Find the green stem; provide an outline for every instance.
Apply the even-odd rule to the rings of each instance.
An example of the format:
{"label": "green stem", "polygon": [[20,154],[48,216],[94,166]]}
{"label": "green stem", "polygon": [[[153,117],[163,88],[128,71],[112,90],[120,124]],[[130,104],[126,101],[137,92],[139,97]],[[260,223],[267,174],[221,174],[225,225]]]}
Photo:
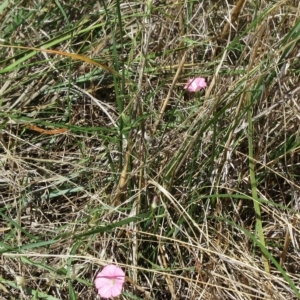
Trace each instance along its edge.
{"label": "green stem", "polygon": [[[248,136],[249,158],[250,178],[252,193],[252,197],[254,202],[254,206],[256,217],[256,229],[260,243],[265,247],[265,242],[262,225],[260,204],[258,196],[257,189],[255,173],[254,155],[253,146],[253,132],[252,115],[252,111],[251,106],[252,108],[251,98],[251,94],[249,91],[248,96],[248,108],[249,106],[248,115]],[[263,260],[265,271],[270,274],[270,270],[267,258],[263,253]]]}

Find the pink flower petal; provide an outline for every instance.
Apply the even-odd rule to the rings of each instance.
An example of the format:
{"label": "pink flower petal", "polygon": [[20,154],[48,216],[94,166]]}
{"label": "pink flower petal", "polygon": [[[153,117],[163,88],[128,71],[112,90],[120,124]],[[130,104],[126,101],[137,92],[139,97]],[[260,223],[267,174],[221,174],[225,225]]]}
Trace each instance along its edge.
{"label": "pink flower petal", "polygon": [[207,85],[204,78],[200,77],[196,77],[198,78],[189,79],[187,83],[184,87],[184,89],[186,89],[190,92],[196,92],[202,89],[203,88],[207,87]]}
{"label": "pink flower petal", "polygon": [[120,295],[122,291],[123,285],[125,281],[125,275],[124,271],[120,268],[114,265],[108,265],[103,268],[101,272],[98,273],[94,282],[100,296],[104,298],[116,297]]}
{"label": "pink flower petal", "polygon": [[118,285],[114,285],[112,289],[111,290],[111,297],[116,297],[120,295],[121,294],[123,285],[119,286]]}
{"label": "pink flower petal", "polygon": [[102,287],[98,289],[98,294],[102,297],[104,298],[108,298],[112,297],[112,291],[111,293],[112,287],[108,286],[102,286]]}

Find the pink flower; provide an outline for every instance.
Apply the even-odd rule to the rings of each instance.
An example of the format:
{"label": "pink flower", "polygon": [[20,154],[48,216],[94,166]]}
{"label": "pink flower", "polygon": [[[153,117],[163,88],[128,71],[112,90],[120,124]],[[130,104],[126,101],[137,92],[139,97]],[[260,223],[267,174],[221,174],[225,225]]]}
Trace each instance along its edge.
{"label": "pink flower", "polygon": [[202,89],[203,88],[207,87],[207,85],[204,78],[200,77],[196,77],[198,78],[189,79],[187,84],[184,87],[184,89],[186,89],[190,92],[196,92]]}
{"label": "pink flower", "polygon": [[98,273],[94,282],[97,289],[98,289],[98,293],[101,297],[106,298],[115,297],[120,295],[122,291],[123,285],[125,281],[125,275],[124,271],[120,268],[114,265],[108,265],[103,268],[101,272]]}

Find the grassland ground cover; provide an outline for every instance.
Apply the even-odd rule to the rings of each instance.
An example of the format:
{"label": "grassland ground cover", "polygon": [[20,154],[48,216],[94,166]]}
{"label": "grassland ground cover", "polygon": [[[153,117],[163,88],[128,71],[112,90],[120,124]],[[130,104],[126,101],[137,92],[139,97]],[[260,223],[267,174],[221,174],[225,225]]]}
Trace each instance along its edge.
{"label": "grassland ground cover", "polygon": [[[95,276],[105,265],[114,264],[125,270],[126,279],[120,299],[252,299],[292,300],[300,298],[300,139],[299,135],[300,123],[300,5],[298,0],[234,0],[129,1],[113,0],[81,1],[4,0],[0,4],[0,285],[0,299],[98,299],[97,291],[94,285]],[[188,79],[204,77],[208,86],[195,93],[184,89]]]}

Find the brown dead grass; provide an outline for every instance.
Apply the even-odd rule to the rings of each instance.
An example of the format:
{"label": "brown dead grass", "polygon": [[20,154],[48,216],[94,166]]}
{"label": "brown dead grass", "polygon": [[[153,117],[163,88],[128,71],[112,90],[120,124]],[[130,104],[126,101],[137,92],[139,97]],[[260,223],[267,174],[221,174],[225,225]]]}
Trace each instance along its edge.
{"label": "brown dead grass", "polygon": [[[85,55],[118,71],[125,70],[124,93],[124,109],[122,114],[117,104],[116,83],[121,92],[123,82],[115,83],[111,74],[86,63],[40,52],[0,77],[1,115],[0,235],[1,239],[0,299],[34,299],[35,291],[60,299],[74,299],[72,290],[78,299],[96,299],[96,292],[92,284],[95,274],[100,267],[111,261],[123,267],[128,277],[121,299],[215,299],[298,299],[295,293],[274,264],[270,262],[270,274],[264,269],[261,250],[249,234],[255,235],[255,221],[249,173],[246,92],[251,91],[254,131],[255,167],[258,193],[262,201],[262,218],[266,248],[300,289],[299,226],[299,36],[287,41],[287,36],[299,21],[299,1],[202,1],[198,2],[154,1],[150,7],[143,3],[121,2],[123,32],[121,36],[117,20],[114,0],[90,4],[80,1],[61,3],[71,25],[77,26],[70,37],[53,45],[53,49]],[[71,27],[54,4],[29,1],[11,4],[1,15],[3,36],[6,42],[31,47],[39,47],[47,42],[64,36]],[[206,77],[209,87],[198,96],[183,94],[183,87],[187,79],[196,76]],[[1,48],[2,69],[29,53],[14,48]],[[127,218],[148,212],[155,195],[160,199],[153,219],[139,218],[126,223]],[[111,229],[106,225],[123,220],[124,224]],[[20,276],[27,281],[22,287],[15,277]],[[113,42],[115,38],[118,58],[114,58]],[[16,15],[25,18],[17,27]],[[120,120],[124,121],[124,130],[120,133]],[[284,53],[293,42],[295,47]],[[142,139],[144,131],[150,137]]]}

